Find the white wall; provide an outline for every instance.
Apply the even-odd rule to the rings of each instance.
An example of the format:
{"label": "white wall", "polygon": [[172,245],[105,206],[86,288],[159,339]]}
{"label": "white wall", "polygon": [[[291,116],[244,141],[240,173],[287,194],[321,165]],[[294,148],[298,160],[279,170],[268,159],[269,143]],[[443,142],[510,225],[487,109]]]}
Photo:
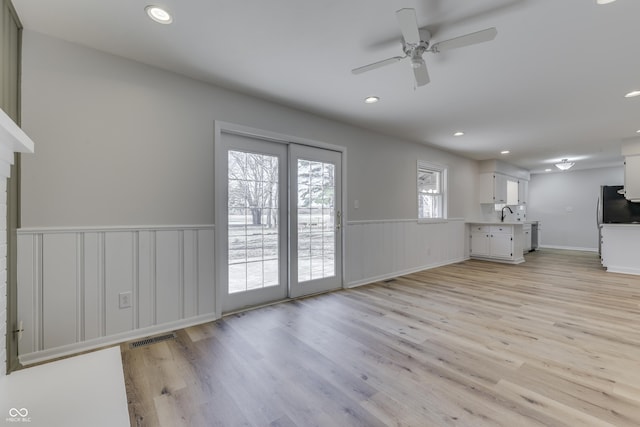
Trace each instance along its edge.
{"label": "white wall", "polygon": [[541,222],[540,238],[540,245],[545,246],[571,249],[598,250],[598,234],[596,218],[596,213],[598,196],[601,185],[623,185],[623,166],[605,168],[569,171],[553,173],[532,175],[529,186],[529,201],[527,218],[531,220],[537,220]]}
{"label": "white wall", "polygon": [[[451,217],[464,217],[475,213],[473,178],[476,171],[476,162],[421,145],[384,136],[202,83],[151,67],[28,31],[24,31],[22,125],[34,140],[42,141],[37,154],[24,160],[22,167],[22,226],[28,227],[91,226],[149,224],[213,224],[213,120],[219,120],[348,147],[347,179],[349,202],[348,217],[352,220],[415,218],[417,214],[415,191],[416,159],[424,159],[450,166],[452,196],[449,209]],[[354,199],[360,200],[360,210],[353,210]]]}
{"label": "white wall", "polygon": [[[67,232],[84,235],[104,227],[127,227],[133,234],[158,226],[214,226],[214,119],[271,132],[347,147],[346,177],[348,204],[345,278],[353,285],[421,268],[459,261],[465,257],[465,239],[459,235],[465,226],[460,221],[420,226],[419,231],[425,240],[405,239],[406,234],[387,231],[407,228],[397,224],[417,217],[416,172],[418,158],[449,166],[449,217],[477,217],[480,211],[475,192],[477,162],[419,144],[379,134],[210,85],[139,63],[32,32],[24,31],[22,120],[24,128],[39,144],[37,155],[22,160],[22,253],[32,253],[31,246],[24,247],[30,235],[42,235],[44,252],[50,260],[26,256],[19,257],[22,295],[40,300],[21,304],[19,315],[41,322],[39,306],[57,305],[51,317],[60,311],[76,332],[49,340],[46,328],[33,325],[29,336],[32,341],[26,351],[55,353],[55,349],[87,341],[80,331],[86,326],[81,314],[82,295],[96,291],[93,285],[79,276],[79,244],[58,235]],[[140,279],[138,270],[121,288],[105,288],[97,309],[110,314],[115,333],[135,332],[140,325],[132,321],[130,311],[109,309],[119,292],[135,289],[135,281]],[[371,270],[358,263],[365,253],[373,259],[385,259],[391,247],[395,253],[408,253],[409,261],[378,263]],[[158,241],[153,257],[176,248]],[[142,293],[135,304],[153,308],[155,302]],[[123,255],[121,265],[126,272],[130,268],[131,258]],[[115,272],[118,268],[117,257],[105,260]],[[378,241],[381,232],[386,237],[382,245],[370,246],[371,241]],[[32,271],[43,271],[41,279],[29,277]],[[70,298],[60,301],[56,292],[66,292]],[[445,246],[431,240],[449,238]],[[99,338],[103,341],[111,336],[107,329]],[[354,208],[354,200],[359,200],[359,209]]]}

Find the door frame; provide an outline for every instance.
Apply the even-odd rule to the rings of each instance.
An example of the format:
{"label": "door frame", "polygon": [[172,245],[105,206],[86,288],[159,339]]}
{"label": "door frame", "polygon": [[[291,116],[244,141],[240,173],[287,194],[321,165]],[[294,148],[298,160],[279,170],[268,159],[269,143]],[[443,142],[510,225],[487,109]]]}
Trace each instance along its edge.
{"label": "door frame", "polygon": [[224,187],[226,183],[227,157],[224,153],[224,148],[222,140],[224,134],[229,134],[288,145],[293,144],[304,145],[316,148],[335,151],[340,153],[342,158],[341,165],[342,221],[343,225],[340,230],[341,236],[341,263],[342,289],[346,283],[345,271],[346,267],[346,243],[347,205],[347,177],[346,173],[347,155],[347,148],[315,140],[287,135],[255,128],[233,123],[215,120],[214,125],[214,184],[213,188],[214,216],[214,261],[215,281],[214,285],[215,303],[215,313],[216,318],[222,317],[222,284],[226,276],[222,270],[227,267],[222,264],[220,254],[227,250],[226,241],[221,238],[225,235],[216,231],[216,227],[223,227],[222,221],[227,208],[226,201],[218,200],[224,193]]}

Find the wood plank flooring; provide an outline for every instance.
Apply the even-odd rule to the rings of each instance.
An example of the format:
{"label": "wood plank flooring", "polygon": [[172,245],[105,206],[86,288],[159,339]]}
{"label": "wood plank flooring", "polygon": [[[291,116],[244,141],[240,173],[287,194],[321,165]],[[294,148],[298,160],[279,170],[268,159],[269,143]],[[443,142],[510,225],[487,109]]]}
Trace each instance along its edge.
{"label": "wood plank flooring", "polygon": [[219,321],[178,331],[178,339],[131,350],[125,344],[121,347],[132,426],[370,426],[640,426],[640,277],[607,273],[600,267],[597,254],[545,249],[527,255],[525,264],[506,265],[474,260],[404,276],[395,280],[284,303],[225,317]]}

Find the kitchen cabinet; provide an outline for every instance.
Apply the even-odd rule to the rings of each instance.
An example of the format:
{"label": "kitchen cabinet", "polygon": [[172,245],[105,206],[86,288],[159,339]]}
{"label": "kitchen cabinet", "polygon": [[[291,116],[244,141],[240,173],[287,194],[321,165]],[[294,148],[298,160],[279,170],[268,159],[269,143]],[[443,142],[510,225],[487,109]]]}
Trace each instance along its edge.
{"label": "kitchen cabinet", "polygon": [[490,226],[490,256],[496,258],[512,258],[514,250],[513,246],[514,235],[512,226]]}
{"label": "kitchen cabinet", "polygon": [[507,176],[499,173],[481,173],[479,181],[479,189],[480,203],[499,203],[503,204],[507,203]]}
{"label": "kitchen cabinet", "polygon": [[636,202],[640,202],[640,155],[634,155],[625,157],[624,178],[624,183],[625,199]]}
{"label": "kitchen cabinet", "polygon": [[509,178],[507,178],[507,192],[506,205],[518,205],[519,199],[519,185],[517,180]]}
{"label": "kitchen cabinet", "polygon": [[480,203],[504,204],[513,206],[522,204],[521,199],[526,196],[526,190],[517,179],[500,173],[481,173],[479,181],[479,193]]}
{"label": "kitchen cabinet", "polygon": [[602,265],[610,272],[627,274],[640,275],[640,257],[638,253],[637,247],[640,240],[640,224],[601,224],[601,255]]}
{"label": "kitchen cabinet", "polygon": [[527,205],[528,201],[528,188],[529,182],[526,180],[520,179],[518,182],[518,205]]}
{"label": "kitchen cabinet", "polygon": [[506,224],[498,223],[492,224],[470,223],[470,256],[473,258],[487,259],[501,262],[516,263],[524,262],[523,253],[523,239],[522,224]]}
{"label": "kitchen cabinet", "polygon": [[523,249],[524,253],[532,251],[533,248],[532,243],[532,225],[530,224],[524,224],[523,227]]}
{"label": "kitchen cabinet", "polygon": [[470,247],[470,251],[472,256],[490,256],[490,226],[472,225],[470,234],[471,238]]}

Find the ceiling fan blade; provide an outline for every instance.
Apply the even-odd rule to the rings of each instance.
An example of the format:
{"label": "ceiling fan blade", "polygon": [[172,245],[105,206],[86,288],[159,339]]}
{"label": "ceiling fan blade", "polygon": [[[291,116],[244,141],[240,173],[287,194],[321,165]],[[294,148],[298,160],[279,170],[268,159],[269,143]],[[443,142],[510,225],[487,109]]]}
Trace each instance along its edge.
{"label": "ceiling fan blade", "polygon": [[429,83],[430,79],[426,65],[425,61],[421,60],[418,67],[413,63],[412,63],[415,80],[418,87],[423,86]]}
{"label": "ceiling fan blade", "polygon": [[363,66],[353,69],[352,73],[356,75],[382,67],[396,62],[401,60],[405,58],[404,56],[398,56],[379,61]]}
{"label": "ceiling fan blade", "polygon": [[486,29],[451,39],[436,43],[429,49],[433,52],[441,52],[447,50],[454,49],[471,45],[485,42],[493,40],[497,36],[497,31],[495,27]]}
{"label": "ceiling fan blade", "polygon": [[399,24],[405,43],[412,44],[418,44],[420,41],[420,37],[417,22],[415,11],[416,10],[408,8],[404,8],[397,11],[396,14]]}

